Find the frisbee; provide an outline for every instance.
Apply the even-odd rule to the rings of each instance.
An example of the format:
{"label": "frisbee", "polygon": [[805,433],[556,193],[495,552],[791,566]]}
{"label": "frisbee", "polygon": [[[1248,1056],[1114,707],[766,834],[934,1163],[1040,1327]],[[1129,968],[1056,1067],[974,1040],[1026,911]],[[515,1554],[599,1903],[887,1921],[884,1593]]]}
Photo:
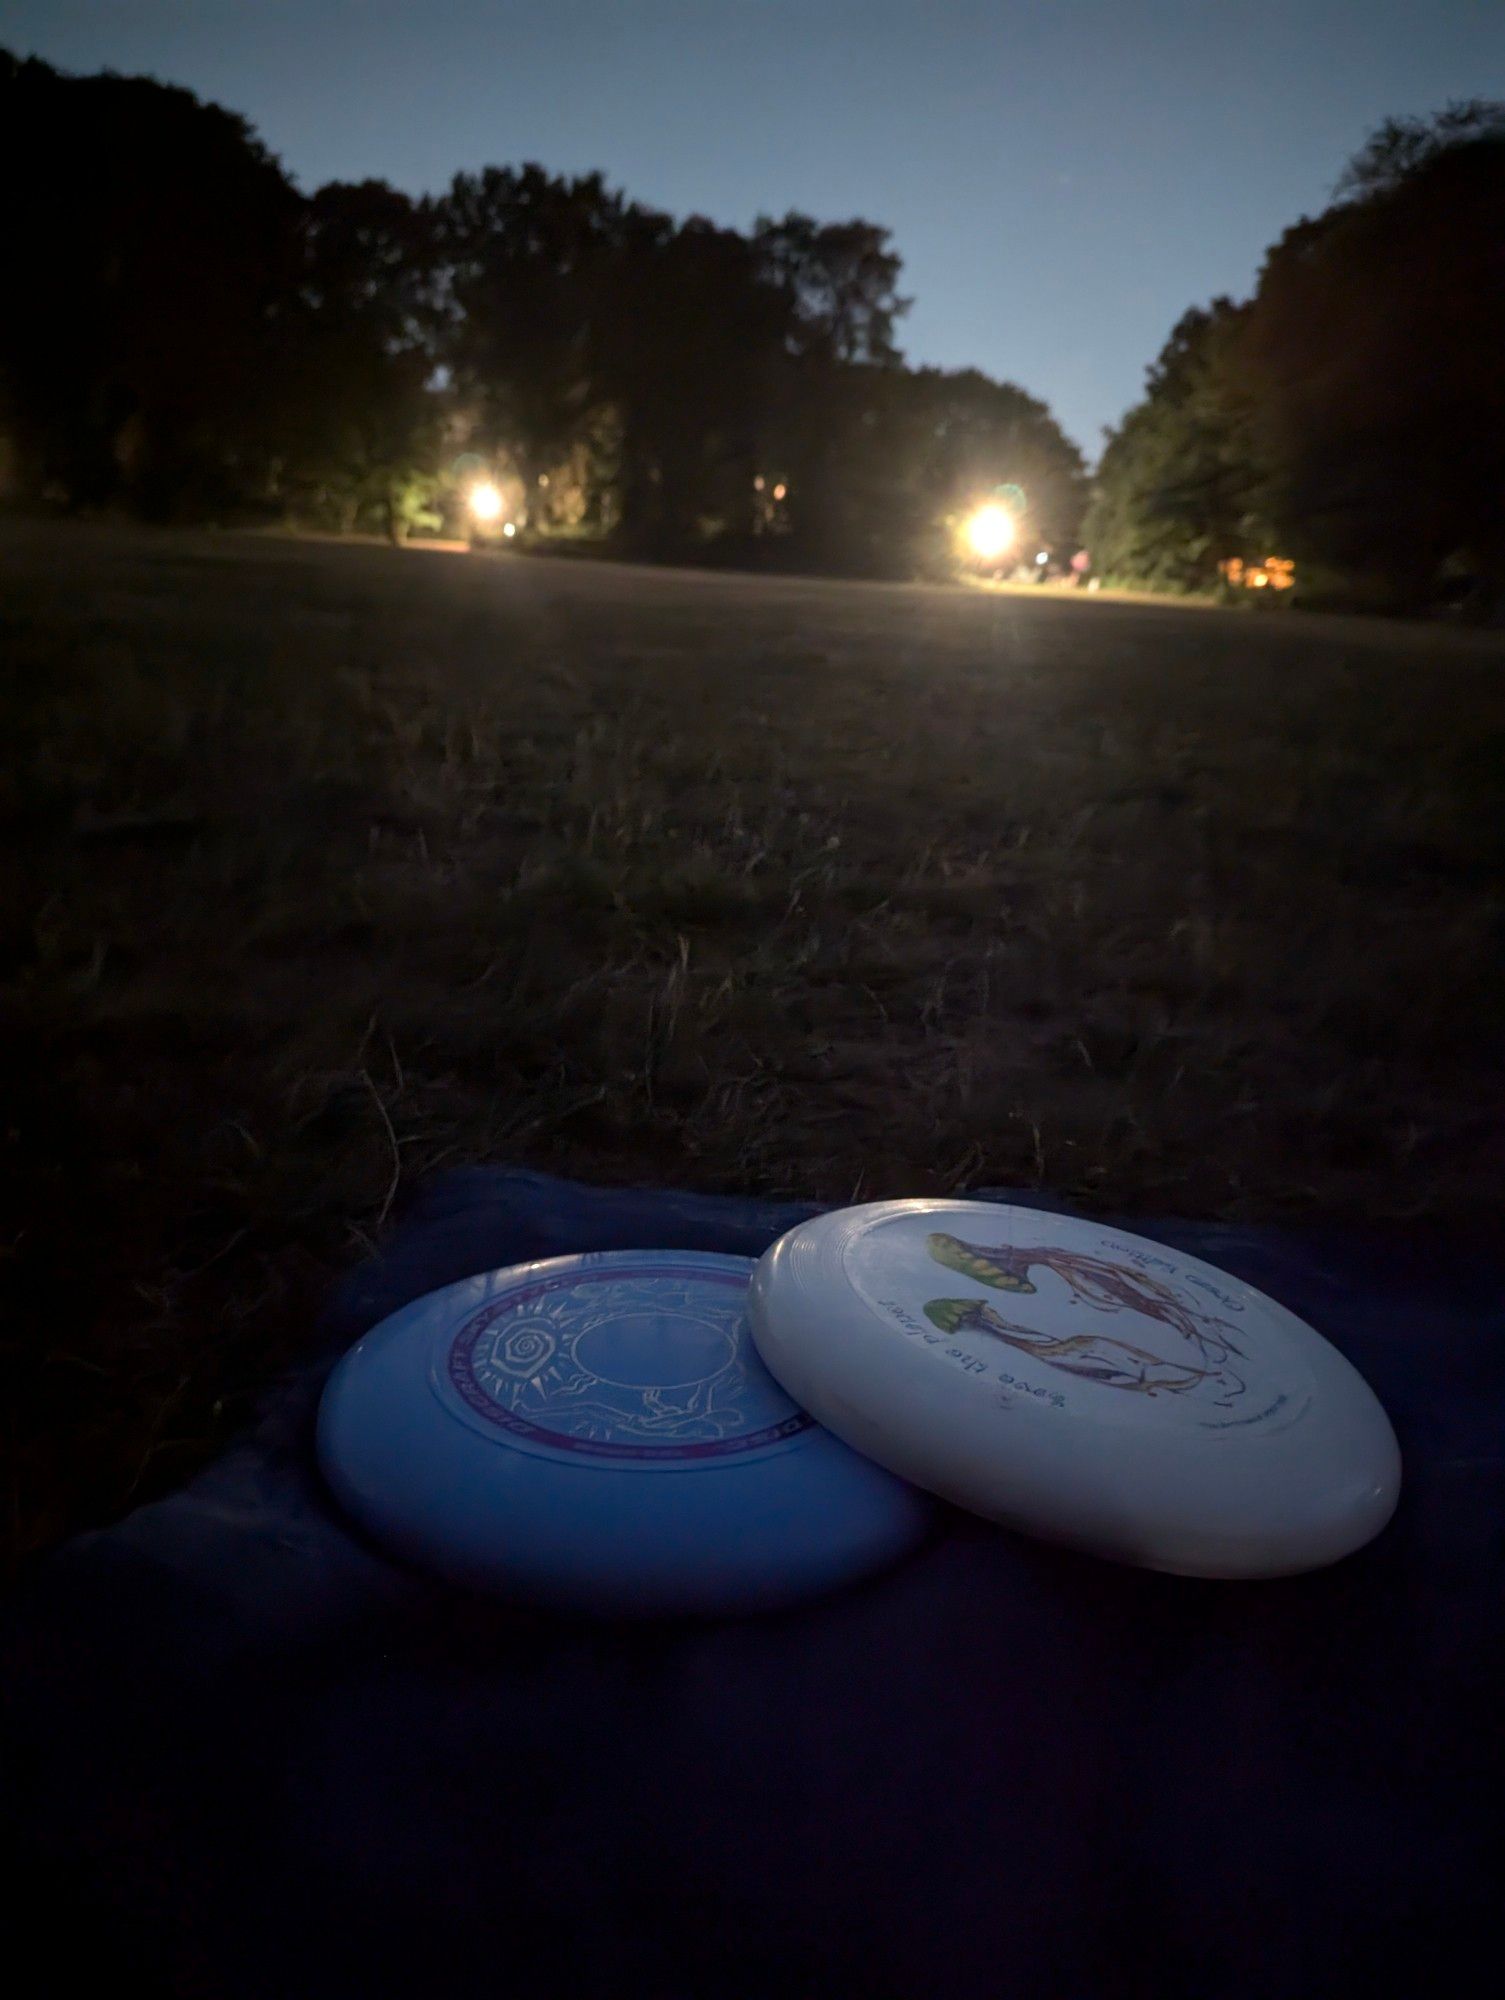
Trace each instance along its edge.
{"label": "frisbee", "polygon": [[380,1323],[342,1358],[323,1393],[318,1422],[318,1461],[337,1502],[388,1552],[451,1581],[534,1605],[615,1616],[743,1612],[792,1603],[854,1580],[900,1556],[922,1537],[931,1511],[926,1497],[842,1444],[789,1398],[763,1367],[747,1331],[746,1301],[753,1260],[693,1252],[614,1252],[545,1261],[477,1276],[420,1299]]}
{"label": "frisbee", "polygon": [[1314,1330],[1276,1302],[1212,1266],[1135,1235],[1040,1211],[979,1202],[912,1199],[828,1213],[797,1226],[762,1257],[754,1280],[749,1318],[760,1354],[791,1397],[860,1453],[963,1507],[1029,1533],[1127,1563],[1188,1575],[1235,1578],[1286,1575],[1335,1562],[1381,1531],[1399,1497],[1400,1454],[1384,1409],[1355,1369]]}

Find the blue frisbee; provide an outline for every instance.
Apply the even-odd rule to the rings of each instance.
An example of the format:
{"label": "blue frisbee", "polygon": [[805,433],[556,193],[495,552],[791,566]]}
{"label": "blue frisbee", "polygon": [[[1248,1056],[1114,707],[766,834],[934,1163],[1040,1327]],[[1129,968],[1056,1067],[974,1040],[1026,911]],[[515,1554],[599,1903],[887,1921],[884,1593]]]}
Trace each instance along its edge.
{"label": "blue frisbee", "polygon": [[559,1258],[473,1277],[418,1300],[377,1325],[342,1358],[323,1393],[318,1425],[319,1465],[340,1506],[390,1553],[458,1584],[537,1606],[613,1616],[740,1613],[796,1603],[866,1575],[915,1547],[929,1524],[929,1502],[914,1488],[843,1444],[786,1396],[757,1356],[745,1317],[753,1260],[704,1253],[632,1251]]}

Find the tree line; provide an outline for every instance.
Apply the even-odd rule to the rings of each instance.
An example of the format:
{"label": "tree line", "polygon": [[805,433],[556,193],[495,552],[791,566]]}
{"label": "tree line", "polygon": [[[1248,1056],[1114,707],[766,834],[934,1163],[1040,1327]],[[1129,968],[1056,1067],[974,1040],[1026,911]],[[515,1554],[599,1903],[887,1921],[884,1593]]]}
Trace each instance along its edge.
{"label": "tree line", "polygon": [[0,245],[9,293],[0,327],[0,478],[14,497],[168,518],[288,518],[345,529],[439,525],[468,476],[502,480],[510,511],[544,532],[598,536],[648,554],[739,547],[859,572],[911,571],[941,557],[958,508],[999,481],[1024,489],[1033,534],[1052,546],[1074,544],[1087,491],[1082,457],[1040,400],[979,372],[906,368],[896,345],[901,267],[886,230],[862,219],[830,224],[795,212],[739,232],[695,216],[681,221],[630,200],[597,175],[558,177],[533,164],[458,174],[442,196],[415,199],[377,180],[299,193],[242,117],[151,79],[70,75],[0,54]]}
{"label": "tree line", "polygon": [[1234,563],[1258,575],[1269,555],[1293,564],[1303,600],[1411,611],[1447,604],[1491,617],[1505,616],[1505,103],[1457,103],[1433,120],[1389,120],[1349,164],[1328,210],[1289,229],[1269,251],[1249,301],[1218,300],[1181,318],[1148,375],[1146,395],[1107,439],[1084,529],[1096,569],[1110,580],[1181,592],[1215,589]]}
{"label": "tree line", "polygon": [[1449,602],[1499,616],[1505,596],[1505,105],[1478,101],[1382,126],[1349,166],[1327,211],[1288,230],[1268,253],[1251,298],[1188,311],[1149,371],[1144,398],[1109,435],[1090,490],[1081,455],[1040,400],[980,372],[907,367],[899,351],[901,262],[882,226],[788,214],[741,231],[644,207],[594,175],[559,177],[534,164],[458,174],[441,195],[415,199],[377,180],[299,193],[241,116],[150,79],[66,74],[0,53],[0,269],[0,497],[179,519],[287,519],[339,529],[454,527],[466,479],[498,480],[524,529],[650,554],[709,552],[868,573],[943,571],[967,506],[1003,486],[1025,497],[1029,542],[1065,557],[1084,539],[1095,575],[1111,583],[1187,592],[1296,578],[1300,599],[1414,610]]}

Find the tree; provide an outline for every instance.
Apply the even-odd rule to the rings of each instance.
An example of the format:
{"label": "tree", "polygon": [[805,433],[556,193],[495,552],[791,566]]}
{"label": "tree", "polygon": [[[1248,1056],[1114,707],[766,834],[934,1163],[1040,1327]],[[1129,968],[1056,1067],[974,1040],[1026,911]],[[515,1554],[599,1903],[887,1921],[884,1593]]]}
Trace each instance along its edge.
{"label": "tree", "polygon": [[1432,120],[1394,119],[1381,126],[1348,166],[1333,207],[1292,227],[1268,253],[1252,301],[1185,315],[1149,376],[1146,397],[1108,438],[1086,527],[1097,567],[1111,577],[1173,589],[1208,584],[1220,557],[1293,554],[1309,598],[1324,594],[1399,608],[1424,608],[1450,573],[1472,579],[1480,606],[1505,603],[1505,257],[1505,105],[1477,101],[1454,105]]}
{"label": "tree", "polygon": [[1335,201],[1340,205],[1390,193],[1444,152],[1477,139],[1505,137],[1505,101],[1474,99],[1454,101],[1431,119],[1405,117],[1386,119],[1348,164],[1334,189]]}
{"label": "tree", "polygon": [[1478,130],[1486,106],[1453,112],[1423,131],[1413,125],[1385,127],[1350,170],[1354,197],[1286,235],[1268,256],[1238,345],[1266,509],[1284,524],[1295,555],[1342,579],[1367,600],[1411,609],[1426,605],[1449,569],[1474,577],[1481,603],[1505,599],[1505,233],[1505,123]]}
{"label": "tree", "polygon": [[845,370],[845,409],[851,420],[838,439],[833,468],[839,491],[839,537],[823,547],[824,560],[869,574],[946,573],[953,569],[959,520],[975,503],[1006,483],[1025,492],[1027,533],[1055,547],[1074,540],[1080,524],[1084,487],[1082,456],[1041,403],[1011,383],[998,383],[976,370],[952,371],[868,366]]}
{"label": "tree", "polygon": [[809,559],[842,567],[881,567],[885,531],[880,496],[884,482],[872,451],[888,400],[886,376],[902,366],[893,328],[909,305],[896,291],[902,264],[885,229],[860,219],[824,225],[796,211],[778,221],[759,218],[752,239],[763,270],[787,303],[786,364],[776,374],[764,429],[763,453],[787,479],[792,530]]}
{"label": "tree", "polygon": [[448,325],[443,347],[458,393],[479,415],[483,445],[512,454],[529,488],[566,456],[608,397],[603,358],[611,332],[612,300],[626,228],[627,204],[598,174],[564,180],[531,163],[519,169],[488,167],[477,175],[459,174],[434,210],[435,242],[443,273]]}
{"label": "tree", "polygon": [[346,529],[365,524],[381,527],[395,539],[422,519],[438,485],[443,400],[432,385],[438,356],[439,322],[431,209],[378,181],[356,185],[332,184],[320,189],[303,210],[298,284],[279,321],[279,344],[285,392],[281,402],[281,493],[294,510]]}
{"label": "tree", "polygon": [[1108,437],[1083,530],[1096,570],[1111,581],[1177,591],[1207,588],[1217,582],[1217,564],[1231,556],[1259,553],[1254,543],[1269,536],[1257,512],[1258,475],[1248,453],[1246,401],[1238,385],[1235,345],[1245,310],[1225,298],[1185,313],[1147,375],[1146,396]]}
{"label": "tree", "polygon": [[902,261],[890,246],[890,231],[857,218],[842,224],[823,224],[792,210],[777,222],[761,216],[754,227],[753,244],[770,282],[785,294],[790,310],[789,350],[804,360],[825,363],[893,365],[901,358],[893,340],[894,324],[911,303],[896,294]]}
{"label": "tree", "polygon": [[[264,366],[270,320],[295,268],[300,199],[243,119],[184,91],[141,78],[64,76],[40,62],[0,61],[0,174],[10,194],[0,211],[0,249],[10,292],[0,322],[0,374],[30,489],[53,487],[78,504],[123,499],[153,513],[215,509],[264,494],[267,402],[277,387]],[[28,195],[45,169],[45,195]]]}
{"label": "tree", "polygon": [[828,536],[841,525],[835,463],[859,416],[857,384],[864,370],[898,365],[891,329],[903,306],[895,291],[899,265],[883,230],[861,221],[829,226],[798,215],[759,224],[751,238],[694,216],[682,224],[609,191],[598,175],[568,182],[527,167],[458,177],[434,215],[449,320],[443,344],[461,401],[478,413],[484,447],[514,460],[531,490],[567,463],[573,493],[593,440],[611,440],[598,457],[616,486],[611,510],[629,541],[645,549],[682,549],[709,536],[747,533],[759,464],[774,460],[788,471],[808,513]]}
{"label": "tree", "polygon": [[629,212],[604,364],[612,401],[620,417],[624,522],[630,537],[643,546],[681,547],[711,533],[746,533],[750,527],[761,419],[782,367],[792,329],[789,301],[746,236],[695,217],[677,227],[660,215],[636,209]]}
{"label": "tree", "polygon": [[1080,530],[1085,494],[1085,470],[1080,451],[1061,430],[1046,405],[1011,383],[994,381],[977,370],[949,372],[927,369],[908,375],[902,394],[910,409],[912,474],[926,518],[932,522],[951,517],[1000,485],[1009,484],[1023,490],[1029,533],[1054,548],[1074,541]]}

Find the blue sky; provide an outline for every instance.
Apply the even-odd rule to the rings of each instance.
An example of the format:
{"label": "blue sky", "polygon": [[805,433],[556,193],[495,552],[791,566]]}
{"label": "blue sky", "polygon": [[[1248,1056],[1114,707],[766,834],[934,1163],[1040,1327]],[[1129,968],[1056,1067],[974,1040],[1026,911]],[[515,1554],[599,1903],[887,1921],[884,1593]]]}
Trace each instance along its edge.
{"label": "blue sky", "polygon": [[794,205],[831,219],[860,213],[893,228],[914,302],[901,341],[912,360],[985,369],[1042,395],[1089,454],[1139,391],[1144,369],[1185,306],[1251,287],[1264,248],[1298,215],[1322,207],[1345,160],[1384,115],[1433,110],[1456,96],[1505,96],[1505,6],[1498,0],[1119,0],[865,0],[553,0],[70,0],[0,0],[0,45],[71,68],[150,72],[245,112],[300,185],[378,175],[416,192],[441,187],[456,169],[533,158],[561,172],[598,167],[642,201],[739,225]]}

